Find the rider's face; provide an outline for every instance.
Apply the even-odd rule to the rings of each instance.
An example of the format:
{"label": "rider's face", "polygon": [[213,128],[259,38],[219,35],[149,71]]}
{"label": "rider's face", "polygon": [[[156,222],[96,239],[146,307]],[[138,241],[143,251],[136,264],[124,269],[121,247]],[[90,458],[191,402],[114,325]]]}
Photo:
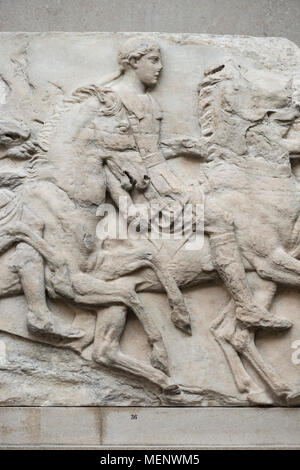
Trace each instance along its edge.
{"label": "rider's face", "polygon": [[158,80],[161,71],[163,67],[162,68],[161,56],[159,51],[151,51],[143,56],[135,62],[135,66],[136,74],[140,81],[147,87],[154,87]]}

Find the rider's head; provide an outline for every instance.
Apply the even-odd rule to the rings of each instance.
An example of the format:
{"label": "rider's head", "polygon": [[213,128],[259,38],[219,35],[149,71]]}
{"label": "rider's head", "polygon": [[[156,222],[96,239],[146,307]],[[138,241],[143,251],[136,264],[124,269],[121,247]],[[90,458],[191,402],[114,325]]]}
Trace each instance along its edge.
{"label": "rider's head", "polygon": [[156,85],[162,68],[160,49],[159,45],[151,39],[147,38],[131,38],[125,42],[120,49],[118,59],[121,70],[126,74],[129,70],[131,74],[133,71],[140,81],[147,87],[152,87]]}

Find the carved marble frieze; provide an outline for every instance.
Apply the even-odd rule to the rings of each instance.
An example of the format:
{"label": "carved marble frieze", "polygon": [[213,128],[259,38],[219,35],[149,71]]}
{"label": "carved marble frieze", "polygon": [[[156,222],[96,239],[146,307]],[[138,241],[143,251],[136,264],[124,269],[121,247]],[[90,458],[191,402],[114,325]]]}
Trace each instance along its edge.
{"label": "carved marble frieze", "polygon": [[300,218],[300,50],[286,39],[150,33],[1,33],[0,44],[0,405],[70,405],[297,406],[300,402]]}

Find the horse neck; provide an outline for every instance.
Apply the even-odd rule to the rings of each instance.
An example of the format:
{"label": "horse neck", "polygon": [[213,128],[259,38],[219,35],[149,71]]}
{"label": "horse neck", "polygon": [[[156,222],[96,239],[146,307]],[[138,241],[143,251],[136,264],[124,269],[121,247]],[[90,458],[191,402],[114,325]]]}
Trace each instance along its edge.
{"label": "horse neck", "polygon": [[217,146],[216,145],[210,155],[211,165],[227,165],[237,167],[242,171],[244,171],[262,176],[277,177],[288,177],[292,174],[291,165],[289,158],[283,158],[281,162],[251,156],[247,151],[245,154],[239,155],[226,149]]}
{"label": "horse neck", "polygon": [[[78,134],[85,129],[87,122],[91,117],[94,104],[81,107],[82,101],[72,99],[63,101],[56,108],[54,112],[41,131],[39,138],[39,143],[41,148],[41,152],[38,156],[39,160],[44,163],[44,167],[40,166],[39,177],[49,179],[68,194],[69,198],[82,206],[97,205],[103,201],[105,179],[101,177],[102,168],[100,157],[98,160],[95,153],[89,152],[84,139],[78,138]],[[87,132],[94,131],[87,128]],[[87,136],[86,142],[90,141]]]}

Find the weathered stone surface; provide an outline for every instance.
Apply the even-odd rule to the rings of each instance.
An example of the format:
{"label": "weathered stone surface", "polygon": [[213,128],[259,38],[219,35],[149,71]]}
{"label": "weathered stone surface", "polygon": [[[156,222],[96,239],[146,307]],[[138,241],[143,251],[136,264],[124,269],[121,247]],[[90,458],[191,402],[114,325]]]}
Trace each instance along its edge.
{"label": "weathered stone surface", "polygon": [[164,448],[206,448],[299,449],[299,409],[273,408],[181,408],[167,407],[163,408],[121,407],[116,408],[106,407],[101,408],[87,407],[0,407],[0,449],[27,448],[93,448],[97,449]]}
{"label": "weathered stone surface", "polygon": [[[3,33],[0,37],[0,274],[0,404],[21,406],[140,405],[218,406],[299,405],[298,350],[300,342],[299,297],[299,232],[300,80],[300,50],[286,39],[164,34],[115,34]],[[181,213],[190,210],[188,224],[199,231],[198,246],[189,243],[195,234],[182,235]],[[172,240],[150,238],[154,223],[161,231],[170,210],[173,214],[166,226]],[[125,231],[131,227],[128,239],[118,239],[113,229],[116,218]],[[110,230],[104,237],[106,224]]]}
{"label": "weathered stone surface", "polygon": [[102,439],[102,445],[155,446],[194,446],[235,448],[260,447],[265,448],[286,446],[291,448],[299,446],[299,410],[265,409],[245,409],[213,408],[201,409],[181,408],[145,409],[137,408],[121,409],[109,408],[103,410]]}
{"label": "weathered stone surface", "polygon": [[137,31],[141,32],[158,31],[173,33],[192,33],[244,35],[278,37],[285,37],[299,45],[300,41],[299,25],[300,17],[300,6],[297,0],[286,2],[282,0],[273,1],[265,0],[254,0],[246,7],[238,0],[189,0],[184,3],[180,0],[127,0],[125,4],[123,0],[104,0],[100,3],[96,0],[89,0],[88,4],[83,0],[52,0],[50,4],[45,0],[19,0],[12,3],[8,0],[2,0],[0,7],[0,31],[80,31],[84,32],[93,31]]}
{"label": "weathered stone surface", "polygon": [[101,444],[101,433],[100,410],[92,407],[70,408],[63,407],[55,408],[18,408],[2,407],[0,410],[0,446],[10,445],[50,445],[54,444],[61,445],[77,445],[79,444],[89,446]]}

